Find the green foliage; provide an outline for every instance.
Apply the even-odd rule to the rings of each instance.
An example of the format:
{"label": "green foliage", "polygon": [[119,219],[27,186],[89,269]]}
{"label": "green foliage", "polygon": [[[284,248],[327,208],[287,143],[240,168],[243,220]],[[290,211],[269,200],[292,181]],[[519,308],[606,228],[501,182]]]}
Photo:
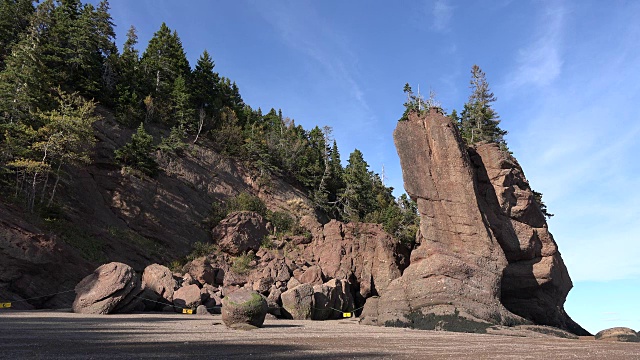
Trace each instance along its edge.
{"label": "green foliage", "polygon": [[233,258],[231,268],[231,270],[238,274],[242,275],[247,273],[253,268],[251,263],[255,260],[255,256],[252,252],[247,254],[244,254],[237,257]]}
{"label": "green foliage", "polygon": [[[154,100],[155,106],[154,110],[155,114],[154,118],[171,125],[175,124],[176,119],[172,119],[174,90],[176,89],[176,85],[180,86],[184,86],[186,79],[190,79],[191,73],[190,67],[180,39],[176,31],[172,32],[166,24],[162,23],[160,29],[154,34],[141,58],[140,63],[144,81],[143,86],[147,94],[151,96]],[[182,96],[184,93],[182,89],[178,89]],[[177,80],[182,77],[184,81]]]}
{"label": "green foliage", "polygon": [[236,211],[250,211],[255,212],[266,218],[267,208],[264,202],[258,197],[250,194],[246,192],[242,192],[233,198],[226,204],[227,214]]}
{"label": "green foliage", "polygon": [[540,209],[544,216],[548,218],[548,219],[554,216],[555,215],[548,212],[546,204],[542,201],[543,194],[534,190],[532,190],[535,202],[537,203]]}
{"label": "green foliage", "polygon": [[269,250],[271,250],[276,248],[276,246],[273,240],[270,236],[265,236],[261,242],[260,247]]}
{"label": "green foliage", "polygon": [[[54,110],[43,112],[39,111],[24,119],[4,125],[4,142],[0,144],[0,149],[4,158],[0,158],[16,175],[15,195],[23,194],[27,201],[27,208],[32,211],[37,203],[45,203],[45,197],[49,206],[53,202],[60,179],[63,174],[63,165],[80,166],[90,162],[89,153],[95,142],[92,125],[98,119],[94,114],[95,104],[91,101],[86,101],[77,94],[68,94],[57,88],[55,100],[58,105]],[[56,179],[51,187],[50,181]]]}
{"label": "green foliage", "polygon": [[0,0],[0,72],[4,67],[4,60],[11,52],[11,48],[18,40],[20,34],[28,28],[29,24],[29,19],[35,10],[32,0]]}
{"label": "green foliage", "polygon": [[163,154],[167,154],[171,155],[178,156],[182,155],[187,145],[184,141],[184,132],[181,127],[174,126],[171,130],[169,136],[163,137],[158,147],[158,148]]}
{"label": "green foliage", "polygon": [[290,232],[293,228],[295,224],[295,220],[288,213],[275,211],[277,212],[268,212],[268,218],[274,228],[275,233],[285,233]]}
{"label": "green foliage", "polygon": [[43,216],[45,228],[58,236],[63,241],[70,246],[78,250],[82,257],[87,260],[96,263],[100,263],[107,260],[104,250],[106,245],[103,240],[94,236],[85,230],[80,228],[75,224],[64,218],[64,216],[59,210],[53,212],[49,211]]}
{"label": "green foliage", "polygon": [[145,131],[143,124],[140,124],[137,130],[137,132],[132,135],[130,142],[115,151],[115,159],[123,165],[136,169],[149,176],[154,176],[158,171],[158,166],[156,161],[150,156],[154,149],[153,142],[153,137]]}
{"label": "green foliage", "polygon": [[132,25],[127,34],[127,39],[124,44],[122,53],[119,58],[118,65],[118,71],[119,75],[115,95],[115,105],[116,119],[122,124],[130,126],[135,126],[141,122],[144,118],[143,97],[141,86],[141,78],[139,53],[135,46],[138,41],[136,30]]}
{"label": "green foliage", "polygon": [[497,100],[493,93],[489,90],[489,86],[486,80],[486,75],[477,65],[473,65],[471,72],[472,76],[470,81],[472,92],[467,103],[465,104],[458,123],[461,135],[468,145],[472,145],[484,141],[505,144],[504,137],[507,133],[498,126],[500,122],[499,117],[495,111],[490,105]]}
{"label": "green foliage", "polygon": [[190,254],[186,258],[187,261],[191,261],[197,258],[208,256],[212,254],[218,253],[219,251],[218,247],[214,244],[210,243],[196,242],[192,245],[192,250]]}

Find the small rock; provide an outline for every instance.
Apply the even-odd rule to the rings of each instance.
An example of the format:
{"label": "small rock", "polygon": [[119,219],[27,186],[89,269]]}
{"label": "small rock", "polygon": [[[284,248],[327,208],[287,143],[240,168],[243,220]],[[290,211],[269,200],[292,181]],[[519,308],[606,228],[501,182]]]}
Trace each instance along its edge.
{"label": "small rock", "polygon": [[196,314],[199,315],[211,315],[206,306],[202,305],[199,305],[196,309]]}

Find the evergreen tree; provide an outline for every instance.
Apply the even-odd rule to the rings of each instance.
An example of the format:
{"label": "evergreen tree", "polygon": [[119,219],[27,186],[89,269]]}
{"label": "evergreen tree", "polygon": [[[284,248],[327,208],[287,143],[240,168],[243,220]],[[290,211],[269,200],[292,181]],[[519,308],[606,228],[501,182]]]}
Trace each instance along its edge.
{"label": "evergreen tree", "polygon": [[140,124],[136,132],[132,136],[130,142],[126,144],[121,148],[115,151],[115,159],[122,164],[138,170],[147,175],[152,176],[156,174],[158,170],[158,166],[156,162],[151,156],[154,149],[153,142],[153,137],[145,131],[143,124]]}
{"label": "evergreen tree", "polygon": [[17,43],[12,47],[12,51],[5,61],[5,68],[0,74],[0,122],[9,123],[28,119],[31,113],[39,109],[52,109],[54,104],[53,100],[50,96],[49,89],[52,84],[50,64],[45,63],[44,49],[42,45],[46,40],[48,29],[53,25],[54,0],[46,0],[38,6],[26,31],[21,34]]}
{"label": "evergreen tree", "polygon": [[19,40],[19,35],[28,28],[31,16],[35,10],[32,0],[0,0],[0,71],[4,70],[4,62],[6,57],[10,54],[12,46]]}
{"label": "evergreen tree", "polygon": [[364,159],[362,153],[356,148],[350,155],[347,165],[344,170],[344,176],[345,188],[340,200],[343,206],[343,210],[345,215],[345,219],[352,221],[360,221],[373,209],[374,197],[373,192],[372,175],[368,169],[368,165]]}
{"label": "evergreen tree", "polygon": [[[193,73],[193,80],[191,88],[191,92],[193,95],[193,102],[196,109],[205,111],[205,117],[209,119],[213,118],[219,112],[221,105],[218,98],[217,87],[220,80],[218,73],[213,71],[215,65],[208,52],[205,50],[198,60]],[[210,129],[213,124],[204,124],[204,129]]]}
{"label": "evergreen tree", "polygon": [[116,88],[117,99],[116,100],[116,117],[119,122],[128,125],[135,125],[143,120],[143,110],[140,73],[139,53],[136,47],[138,37],[135,27],[131,26],[127,33],[127,38],[123,46],[123,49],[118,62],[118,82]]}
{"label": "evergreen tree", "polygon": [[472,76],[470,82],[470,87],[472,91],[468,101],[465,105],[460,118],[459,127],[462,135],[468,144],[473,144],[483,141],[494,142],[505,146],[504,137],[507,132],[499,128],[499,116],[490,105],[497,100],[489,88],[485,74],[478,65],[473,65],[471,72]]}
{"label": "evergreen tree", "polygon": [[170,104],[174,86],[176,79],[181,76],[188,84],[191,76],[190,67],[180,40],[176,31],[172,32],[164,22],[158,31],[154,34],[141,58],[141,66],[146,92],[154,100],[156,116],[162,121],[169,123],[173,123],[170,118],[172,111]]}
{"label": "evergreen tree", "polygon": [[197,131],[196,126],[194,112],[191,106],[191,101],[189,92],[187,91],[187,87],[184,79],[182,76],[178,76],[174,83],[172,94],[173,116],[174,121],[178,124],[178,126],[188,132],[193,132]]}

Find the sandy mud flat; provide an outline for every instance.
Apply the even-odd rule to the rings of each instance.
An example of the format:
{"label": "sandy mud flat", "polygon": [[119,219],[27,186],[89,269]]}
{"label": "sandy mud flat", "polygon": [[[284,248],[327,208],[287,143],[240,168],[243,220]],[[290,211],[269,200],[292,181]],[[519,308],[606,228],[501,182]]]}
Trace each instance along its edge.
{"label": "sandy mud flat", "polygon": [[576,340],[541,338],[527,338],[474,334],[451,333],[358,325],[356,319],[323,322],[307,321],[266,320],[264,328],[248,332],[226,329],[219,316],[203,316],[163,313],[96,316],[57,311],[0,311],[0,359],[135,359],[140,358],[283,359],[554,359],[640,359],[640,344],[604,342],[583,338]]}

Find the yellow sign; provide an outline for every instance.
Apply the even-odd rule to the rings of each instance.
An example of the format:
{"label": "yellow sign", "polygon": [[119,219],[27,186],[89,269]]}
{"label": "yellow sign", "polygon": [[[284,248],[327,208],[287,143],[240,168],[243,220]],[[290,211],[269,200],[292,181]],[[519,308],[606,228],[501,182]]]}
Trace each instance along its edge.
{"label": "yellow sign", "polygon": [[182,312],[184,314],[193,314],[193,310],[191,309],[183,309]]}
{"label": "yellow sign", "polygon": [[349,312],[345,312],[344,314],[343,312],[343,317],[346,318],[350,318],[352,315],[353,314]]}
{"label": "yellow sign", "polygon": [[11,308],[11,305],[13,304],[9,303],[0,303],[0,308]]}

